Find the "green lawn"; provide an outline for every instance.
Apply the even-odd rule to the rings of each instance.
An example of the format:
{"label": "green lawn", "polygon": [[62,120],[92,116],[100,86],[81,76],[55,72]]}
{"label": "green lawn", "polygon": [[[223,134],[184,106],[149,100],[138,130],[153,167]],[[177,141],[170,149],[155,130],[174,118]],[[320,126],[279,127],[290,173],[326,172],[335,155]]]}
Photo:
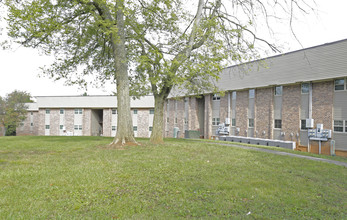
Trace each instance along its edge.
{"label": "green lawn", "polygon": [[207,142],[195,142],[168,139],[164,145],[151,146],[146,139],[140,139],[141,147],[130,147],[123,150],[115,150],[104,147],[112,138],[88,137],[0,137],[0,219],[164,219],[187,218],[286,219],[347,219],[347,168],[325,163],[223,146],[212,145]]}

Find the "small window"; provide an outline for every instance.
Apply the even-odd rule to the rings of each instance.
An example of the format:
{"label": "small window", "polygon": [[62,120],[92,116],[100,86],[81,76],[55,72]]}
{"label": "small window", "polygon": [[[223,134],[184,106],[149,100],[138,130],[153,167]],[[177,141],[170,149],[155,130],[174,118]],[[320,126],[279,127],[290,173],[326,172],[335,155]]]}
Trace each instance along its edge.
{"label": "small window", "polygon": [[82,114],[82,109],[75,109],[75,114]]}
{"label": "small window", "polygon": [[279,129],[283,128],[282,127],[282,120],[280,119],[275,119],[274,128]]}
{"label": "small window", "polygon": [[232,126],[236,126],[236,119],[234,118],[232,118]]}
{"label": "small window", "polygon": [[82,130],[82,125],[79,125],[79,130]]}
{"label": "small window", "polygon": [[275,89],[275,95],[278,96],[282,96],[282,92],[283,88],[282,86],[276,86]]}
{"label": "small window", "polygon": [[50,109],[46,109],[46,114],[50,114]]}
{"label": "small window", "polygon": [[33,115],[33,112],[31,112],[31,115]]}
{"label": "small window", "polygon": [[185,116],[184,121],[185,122],[183,123],[188,124],[188,120]]}
{"label": "small window", "polygon": [[64,126],[62,125],[60,125],[60,130],[63,130]]}
{"label": "small window", "polygon": [[334,131],[337,132],[343,132],[343,120],[334,120]]}
{"label": "small window", "polygon": [[219,125],[220,123],[220,118],[212,118],[212,125],[215,126]]}
{"label": "small window", "polygon": [[116,131],[116,126],[112,126],[112,131]]}
{"label": "small window", "polygon": [[134,109],[133,112],[133,114],[138,114],[138,110],[136,109]]}
{"label": "small window", "polygon": [[301,86],[301,93],[304,94],[308,94],[309,92],[309,85],[311,84],[307,83],[302,83]]}
{"label": "small window", "polygon": [[302,119],[301,122],[301,130],[307,130],[308,128],[306,126],[306,119]]}
{"label": "small window", "polygon": [[167,123],[169,123],[169,117],[167,117]]}
{"label": "small window", "polygon": [[233,91],[232,94],[232,100],[235,100],[236,99],[236,95],[237,95],[236,91]]}
{"label": "small window", "polygon": [[218,94],[214,94],[212,98],[212,100],[216,101],[220,100],[220,95]]}
{"label": "small window", "polygon": [[48,130],[50,129],[50,125],[45,125],[45,129]]}
{"label": "small window", "polygon": [[112,113],[113,115],[117,114],[117,109],[112,109]]}
{"label": "small window", "polygon": [[133,131],[137,131],[137,126],[133,126]]}
{"label": "small window", "polygon": [[74,130],[78,130],[78,125],[74,125]]}
{"label": "small window", "polygon": [[177,125],[178,121],[177,116],[175,119],[175,122]]}
{"label": "small window", "polygon": [[154,114],[154,109],[150,109],[149,112],[149,114]]}
{"label": "small window", "polygon": [[250,89],[249,92],[249,98],[252,99],[250,98],[255,98],[255,89]]}
{"label": "small window", "polygon": [[60,114],[64,114],[64,109],[60,109]]}
{"label": "small window", "polygon": [[29,124],[32,126],[30,127],[33,127],[33,123]]}
{"label": "small window", "polygon": [[249,119],[249,126],[250,128],[254,128],[254,119]]}
{"label": "small window", "polygon": [[149,127],[149,131],[152,132],[153,128],[154,127]]}
{"label": "small window", "polygon": [[338,79],[336,80],[335,81],[335,91],[344,90],[344,88],[345,80],[343,79]]}

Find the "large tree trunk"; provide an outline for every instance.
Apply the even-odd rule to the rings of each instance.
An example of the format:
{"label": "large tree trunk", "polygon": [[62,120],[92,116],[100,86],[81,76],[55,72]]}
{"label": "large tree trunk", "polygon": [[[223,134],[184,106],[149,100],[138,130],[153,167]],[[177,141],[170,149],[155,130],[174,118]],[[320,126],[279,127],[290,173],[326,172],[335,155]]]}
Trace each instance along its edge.
{"label": "large tree trunk", "polygon": [[155,107],[154,112],[155,112],[154,116],[153,125],[153,130],[151,134],[150,141],[151,143],[156,144],[160,144],[164,143],[163,139],[164,135],[164,107],[165,101],[168,95],[168,94],[169,93],[165,94],[154,95],[155,101]]}
{"label": "large tree trunk", "polygon": [[117,132],[115,137],[113,141],[110,145],[114,147],[121,147],[125,145],[133,145],[137,143],[134,136],[131,111],[130,106],[129,86],[128,71],[128,64],[126,55],[125,40],[125,32],[124,15],[123,11],[124,5],[123,0],[117,0],[117,30],[111,35],[112,41],[113,54],[115,58],[116,75],[117,89],[117,108],[118,112],[117,127]]}

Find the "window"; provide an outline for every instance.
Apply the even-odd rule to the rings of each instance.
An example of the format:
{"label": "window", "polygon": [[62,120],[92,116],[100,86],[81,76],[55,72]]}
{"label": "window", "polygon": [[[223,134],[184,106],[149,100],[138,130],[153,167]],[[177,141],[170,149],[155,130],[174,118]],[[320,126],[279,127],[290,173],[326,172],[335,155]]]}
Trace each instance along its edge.
{"label": "window", "polygon": [[149,112],[149,114],[154,114],[154,109],[150,109]]}
{"label": "window", "polygon": [[344,88],[345,80],[343,79],[336,79],[334,85],[335,83],[335,91],[344,90]]}
{"label": "window", "polygon": [[82,130],[82,125],[74,125],[74,130]]}
{"label": "window", "polygon": [[46,114],[50,114],[50,109],[46,109]]}
{"label": "window", "polygon": [[250,128],[254,128],[254,119],[249,119],[249,126]]}
{"label": "window", "polygon": [[167,117],[167,123],[169,123],[169,117]]}
{"label": "window", "polygon": [[232,118],[232,126],[236,126],[236,119],[234,118]]}
{"label": "window", "polygon": [[60,114],[64,114],[64,109],[60,109]]}
{"label": "window", "polygon": [[281,122],[282,124],[282,120],[280,119],[275,119],[274,128],[279,129],[283,128],[282,127]]}
{"label": "window", "polygon": [[175,122],[177,125],[178,121],[177,116],[175,119]]}
{"label": "window", "polygon": [[33,123],[29,124],[32,126],[30,127],[33,127]]}
{"label": "window", "polygon": [[220,118],[212,118],[212,125],[215,126],[219,125],[220,123]]}
{"label": "window", "polygon": [[343,120],[334,120],[334,131],[337,132],[343,132]]}
{"label": "window", "polygon": [[309,92],[309,85],[311,84],[307,83],[302,83],[301,86],[301,93],[304,94],[308,94]]}
{"label": "window", "polygon": [[48,130],[50,129],[50,125],[45,125],[45,129]]}
{"label": "window", "polygon": [[64,126],[62,125],[60,125],[60,130],[63,130],[64,128]]}
{"label": "window", "polygon": [[137,126],[133,126],[133,131],[137,131]]}
{"label": "window", "polygon": [[32,115],[33,115],[33,112],[29,113]]}
{"label": "window", "polygon": [[220,100],[220,95],[218,94],[214,94],[212,98],[212,100],[216,101]]}
{"label": "window", "polygon": [[282,94],[283,87],[281,86],[276,86],[275,89],[275,96],[281,96]]}
{"label": "window", "polygon": [[117,114],[117,109],[112,109],[112,113],[113,115]]}
{"label": "window", "polygon": [[82,109],[75,109],[75,114],[82,114]]}
{"label": "window", "polygon": [[138,110],[136,109],[134,109],[133,112],[133,114],[138,114]]}
{"label": "window", "polygon": [[116,126],[112,126],[112,131],[116,131]]}
{"label": "window", "polygon": [[252,99],[250,98],[255,98],[255,89],[250,89],[249,92],[249,98]]}
{"label": "window", "polygon": [[188,124],[188,120],[185,116],[184,121],[185,122],[183,123]]}
{"label": "window", "polygon": [[154,127],[149,127],[149,131],[152,132],[153,128]]}
{"label": "window", "polygon": [[301,130],[307,130],[306,123],[306,119],[302,119],[301,122]]}

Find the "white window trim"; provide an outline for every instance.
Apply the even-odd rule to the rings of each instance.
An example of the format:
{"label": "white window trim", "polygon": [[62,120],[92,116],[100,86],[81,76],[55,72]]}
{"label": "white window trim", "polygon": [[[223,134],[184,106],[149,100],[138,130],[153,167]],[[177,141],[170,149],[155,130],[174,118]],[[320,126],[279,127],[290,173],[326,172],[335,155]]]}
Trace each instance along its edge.
{"label": "white window trim", "polygon": [[[273,129],[280,130],[282,130],[283,124],[282,123],[282,119],[274,119],[274,123],[273,127],[274,125]],[[275,120],[281,120],[281,128],[276,128],[275,125]]]}
{"label": "white window trim", "polygon": [[[347,79],[347,78],[338,78],[334,79],[333,83],[334,81],[334,92],[343,92],[347,90],[347,81],[346,83]],[[343,79],[344,81],[344,89],[342,90],[335,90],[335,80],[340,80],[338,79]]]}
{"label": "white window trim", "polygon": [[[344,132],[346,135],[347,131],[346,133],[347,120],[341,120],[343,119],[339,120],[333,120],[333,130],[331,130],[335,133],[343,134]],[[335,131],[334,126],[335,128],[335,123],[334,122],[337,121],[342,121],[342,130],[344,131],[340,132],[342,131]]]}
{"label": "white window trim", "polygon": [[212,99],[212,101],[220,101],[220,95],[218,94],[213,94]]}

